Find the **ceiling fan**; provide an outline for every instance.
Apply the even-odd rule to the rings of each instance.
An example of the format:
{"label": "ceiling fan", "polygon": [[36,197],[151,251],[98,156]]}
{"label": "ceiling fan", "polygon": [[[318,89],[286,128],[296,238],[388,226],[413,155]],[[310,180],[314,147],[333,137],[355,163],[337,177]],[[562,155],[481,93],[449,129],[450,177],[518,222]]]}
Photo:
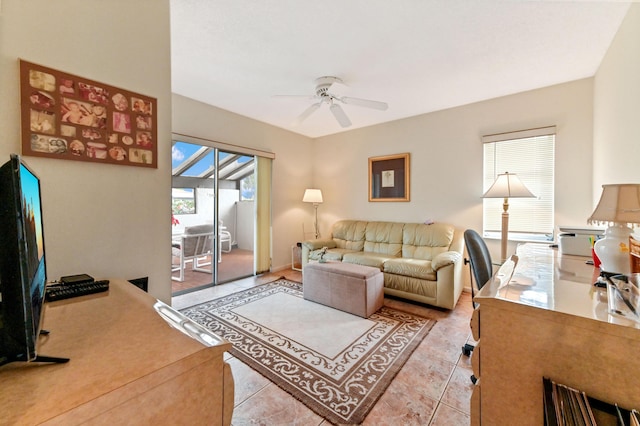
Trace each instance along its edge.
{"label": "ceiling fan", "polygon": [[375,109],[385,111],[388,107],[387,103],[383,102],[344,96],[340,97],[328,91],[334,83],[344,84],[340,78],[331,76],[324,76],[315,80],[315,95],[276,95],[276,97],[305,97],[316,101],[301,113],[294,121],[291,125],[299,125],[314,112],[321,107],[323,103],[328,104],[331,112],[335,118],[342,127],[348,127],[352,124],[349,118],[341,107],[340,103]]}

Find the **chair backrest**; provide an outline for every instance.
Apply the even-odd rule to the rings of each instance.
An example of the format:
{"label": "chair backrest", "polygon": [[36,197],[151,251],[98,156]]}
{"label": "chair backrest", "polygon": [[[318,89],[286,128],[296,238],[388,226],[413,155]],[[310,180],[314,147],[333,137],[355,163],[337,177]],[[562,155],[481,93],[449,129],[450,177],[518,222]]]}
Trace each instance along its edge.
{"label": "chair backrest", "polygon": [[183,246],[182,248],[184,257],[190,257],[203,255],[211,253],[213,245],[213,225],[206,224],[204,225],[199,225],[185,228],[183,239]]}
{"label": "chair backrest", "polygon": [[219,226],[218,231],[219,237],[219,241],[230,241],[231,237],[231,235],[224,225],[222,219],[218,221]]}
{"label": "chair backrest", "polygon": [[465,245],[470,259],[471,267],[476,284],[478,290],[482,288],[491,278],[493,274],[493,269],[491,257],[488,249],[483,239],[475,230],[467,229],[464,234]]}

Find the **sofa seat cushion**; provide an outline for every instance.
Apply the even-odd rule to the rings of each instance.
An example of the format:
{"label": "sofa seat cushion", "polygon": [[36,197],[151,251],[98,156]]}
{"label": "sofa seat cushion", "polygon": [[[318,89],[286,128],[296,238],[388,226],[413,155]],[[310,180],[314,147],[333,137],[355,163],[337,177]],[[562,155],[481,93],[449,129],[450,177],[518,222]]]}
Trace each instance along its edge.
{"label": "sofa seat cushion", "polygon": [[437,279],[436,271],[432,267],[432,261],[427,260],[404,258],[396,258],[394,259],[389,259],[384,263],[383,272],[399,275],[434,281],[438,280]]}
{"label": "sofa seat cushion", "polygon": [[[385,271],[384,276],[384,280],[385,290],[390,289],[398,291],[417,295],[428,298],[437,298],[438,286],[436,281],[424,280],[406,276],[387,273]],[[445,291],[444,289],[440,289],[440,291]]]}
{"label": "sofa seat cushion", "polygon": [[[324,260],[331,261],[342,261],[343,257],[345,253],[351,253],[355,251],[347,249],[340,248],[332,248],[328,249],[323,257]],[[321,252],[322,254],[322,249],[318,249],[310,252],[309,255],[309,260],[318,261],[320,260]]]}
{"label": "sofa seat cushion", "polygon": [[363,252],[353,252],[351,253],[345,253],[342,260],[343,262],[367,266],[379,268],[382,271],[384,263],[393,257],[383,254],[379,253]]}

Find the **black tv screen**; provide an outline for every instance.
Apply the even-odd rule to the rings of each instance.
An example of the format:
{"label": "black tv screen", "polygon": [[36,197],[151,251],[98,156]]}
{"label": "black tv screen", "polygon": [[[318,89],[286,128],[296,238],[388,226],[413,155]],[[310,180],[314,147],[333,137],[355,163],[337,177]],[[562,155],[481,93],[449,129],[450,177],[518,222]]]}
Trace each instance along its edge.
{"label": "black tv screen", "polygon": [[0,169],[0,353],[0,364],[15,361],[36,361],[36,346],[40,328],[47,276],[46,271],[45,250],[40,189],[40,180],[15,153]]}

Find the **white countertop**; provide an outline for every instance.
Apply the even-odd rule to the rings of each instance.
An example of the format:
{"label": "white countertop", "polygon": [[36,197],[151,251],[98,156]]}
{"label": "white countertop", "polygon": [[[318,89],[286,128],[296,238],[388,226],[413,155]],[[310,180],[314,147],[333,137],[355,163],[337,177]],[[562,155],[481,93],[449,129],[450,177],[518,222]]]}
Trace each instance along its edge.
{"label": "white countertop", "polygon": [[546,310],[634,328],[640,328],[640,323],[608,312],[607,291],[594,286],[599,274],[599,270],[585,263],[591,258],[571,255],[560,255],[556,249],[551,249],[547,245],[527,243],[519,246],[515,256],[503,264],[491,280],[483,287],[474,300],[479,303],[488,303],[492,299],[499,301],[506,301]]}

